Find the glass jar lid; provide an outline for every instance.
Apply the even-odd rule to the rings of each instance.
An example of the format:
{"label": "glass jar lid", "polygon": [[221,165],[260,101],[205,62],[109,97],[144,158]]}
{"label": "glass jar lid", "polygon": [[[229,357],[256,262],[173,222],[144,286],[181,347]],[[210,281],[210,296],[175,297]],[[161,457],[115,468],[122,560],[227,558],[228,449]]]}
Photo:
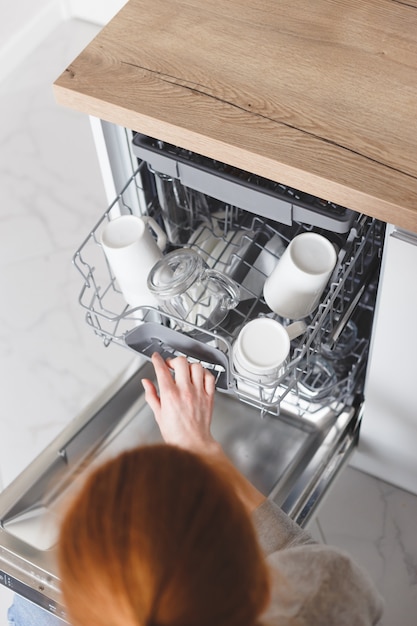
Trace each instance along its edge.
{"label": "glass jar lid", "polygon": [[162,259],[155,264],[148,277],[148,288],[154,295],[160,298],[165,299],[177,296],[188,290],[200,277],[203,271],[208,267],[204,260],[197,252],[187,249],[180,249],[169,253]]}

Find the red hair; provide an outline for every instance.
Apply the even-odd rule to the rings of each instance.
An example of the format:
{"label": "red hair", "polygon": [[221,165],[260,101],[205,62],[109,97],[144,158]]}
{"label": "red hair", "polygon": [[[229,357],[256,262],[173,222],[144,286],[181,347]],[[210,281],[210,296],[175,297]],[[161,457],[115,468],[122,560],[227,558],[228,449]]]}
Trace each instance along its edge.
{"label": "red hair", "polygon": [[266,607],[269,597],[268,570],[249,515],[229,484],[199,456],[173,446],[159,445],[140,448],[126,452],[95,470],[88,478],[66,512],[61,528],[58,546],[58,558],[64,599],[73,626],[252,626]]}

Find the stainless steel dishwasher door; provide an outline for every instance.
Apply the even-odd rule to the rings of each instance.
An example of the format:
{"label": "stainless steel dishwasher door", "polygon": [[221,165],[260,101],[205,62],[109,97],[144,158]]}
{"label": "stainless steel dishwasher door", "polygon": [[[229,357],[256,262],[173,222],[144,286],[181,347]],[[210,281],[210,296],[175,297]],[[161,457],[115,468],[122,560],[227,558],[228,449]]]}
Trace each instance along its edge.
{"label": "stainless steel dishwasher door", "polygon": [[[63,616],[54,551],[62,504],[92,467],[129,448],[161,442],[161,437],[152,413],[145,401],[141,379],[154,377],[153,367],[147,362],[139,367],[136,359],[131,367],[91,406],[68,426],[21,475],[0,494],[0,571],[4,573],[3,580],[15,581],[20,593],[56,614]],[[311,424],[293,418],[284,412],[278,417],[267,415],[262,418],[258,409],[241,403],[233,395],[217,393],[216,397],[212,431],[234,464],[259,490],[282,506],[292,517],[302,524],[308,519],[325,489],[344,462],[355,441],[358,421],[353,410]]]}

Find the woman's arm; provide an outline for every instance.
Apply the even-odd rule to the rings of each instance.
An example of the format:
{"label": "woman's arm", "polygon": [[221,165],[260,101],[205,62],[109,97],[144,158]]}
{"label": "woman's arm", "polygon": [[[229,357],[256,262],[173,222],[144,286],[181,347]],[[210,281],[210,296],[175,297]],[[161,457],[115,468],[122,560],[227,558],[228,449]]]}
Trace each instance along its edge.
{"label": "woman's arm", "polygon": [[152,357],[159,389],[159,395],[154,384],[148,379],[142,380],[145,391],[145,397],[154,414],[164,440],[167,443],[181,447],[201,455],[231,482],[249,513],[253,512],[266,498],[235,468],[211,433],[211,426],[215,389],[215,380],[213,375],[198,363],[189,364],[185,357],[179,357],[169,361],[169,367],[157,352]]}
{"label": "woman's arm", "polygon": [[252,519],[257,532],[260,544],[265,554],[269,555],[276,551],[298,546],[306,545],[315,543],[309,533],[304,530],[285,513],[273,502],[267,499],[252,513]]}
{"label": "woman's arm", "polygon": [[[232,483],[252,518],[262,547],[267,555],[273,576],[272,603],[261,621],[271,624],[316,623],[341,626],[350,624],[369,626],[376,623],[382,611],[382,601],[369,579],[357,568],[347,556],[329,547],[313,543],[312,538],[274,504],[269,501],[233,466],[211,434],[211,425],[215,388],[214,376],[199,364],[189,364],[185,357],[179,357],[167,363],[156,353],[152,358],[160,394],[150,380],[143,379],[146,399],[154,414],[164,440],[170,444],[180,446],[203,456]],[[288,618],[288,614],[296,616],[294,620]]]}

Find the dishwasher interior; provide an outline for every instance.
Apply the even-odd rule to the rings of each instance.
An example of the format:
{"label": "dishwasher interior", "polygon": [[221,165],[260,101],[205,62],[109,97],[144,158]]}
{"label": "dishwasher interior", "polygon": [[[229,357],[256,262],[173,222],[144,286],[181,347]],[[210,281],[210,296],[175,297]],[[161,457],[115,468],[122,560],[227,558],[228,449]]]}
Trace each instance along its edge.
{"label": "dishwasher interior", "polygon": [[[361,397],[369,347],[385,224],[333,204],[141,135],[135,135],[134,151],[142,160],[139,168],[75,254],[74,261],[84,280],[79,302],[86,310],[86,321],[108,346],[112,342],[134,350],[149,358],[155,350],[167,358],[182,354],[201,362],[215,373],[219,390],[230,394],[265,413],[318,424],[329,420]],[[151,307],[129,307],[125,302],[100,245],[100,235],[106,223],[120,213],[147,214],[153,217],[166,232],[168,240],[166,253],[179,248],[191,248],[200,254],[208,266],[235,280],[240,285],[240,302],[214,330],[205,330],[204,308],[199,309],[200,320],[194,325]],[[306,319],[304,332],[291,342],[290,358],[279,378],[270,384],[259,384],[239,373],[233,365],[232,347],[240,330],[248,321],[261,316],[274,318],[287,326],[291,322],[272,313],[262,296],[264,283],[290,241],[306,230],[321,233],[334,244],[339,258],[318,308]]]}
{"label": "dishwasher interior", "polygon": [[[357,441],[362,411],[363,391],[380,266],[385,225],[373,219],[218,163],[207,160],[157,141],[140,137],[138,168],[78,249],[73,260],[83,277],[79,301],[90,326],[106,346],[119,346],[132,352],[132,366],[62,432],[26,470],[0,494],[0,582],[63,618],[54,550],[60,514],[66,498],[92,466],[128,447],[161,442],[160,434],[144,396],[140,380],[154,376],[149,360],[154,350],[166,357],[185,355],[191,360],[199,360],[216,375],[217,387],[212,431],[236,467],[263,493],[274,500],[300,525],[305,525]],[[190,247],[202,255],[207,264],[234,279],[240,286],[240,301],[217,327],[209,331],[166,314],[154,307],[130,307],[126,304],[100,244],[100,235],[107,221],[121,214],[150,214],[167,233],[167,251]],[[242,326],[258,316],[272,317],[287,326],[291,320],[281,319],[270,311],[263,298],[263,284],[291,239],[304,231],[322,232],[335,246],[338,260],[319,306],[306,321],[303,333],[291,342],[290,356],[280,379],[262,386],[236,372],[231,356],[233,343]]]}

